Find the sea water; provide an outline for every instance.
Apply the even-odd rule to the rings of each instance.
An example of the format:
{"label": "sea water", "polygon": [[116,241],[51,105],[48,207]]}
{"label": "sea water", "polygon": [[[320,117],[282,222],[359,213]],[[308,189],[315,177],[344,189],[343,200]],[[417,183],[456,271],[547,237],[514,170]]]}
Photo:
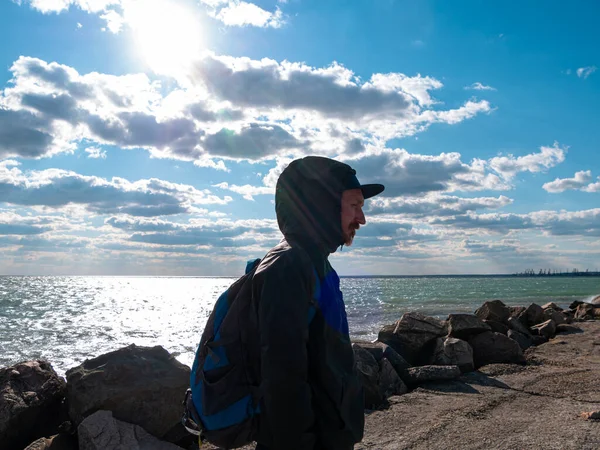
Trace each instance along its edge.
{"label": "sea water", "polygon": [[[187,365],[191,365],[203,328],[217,298],[235,279],[228,278],[185,277],[34,277],[4,276],[0,278],[0,368],[20,361],[41,358],[49,360],[60,374],[88,359],[133,343],[145,346],[161,345]],[[348,277],[341,280],[352,338],[375,339],[382,325],[395,322],[404,312],[415,311],[445,319],[449,313],[471,313],[486,300],[500,299],[508,305],[543,304],[552,301],[565,308],[574,300],[588,300],[600,293],[600,277]]]}

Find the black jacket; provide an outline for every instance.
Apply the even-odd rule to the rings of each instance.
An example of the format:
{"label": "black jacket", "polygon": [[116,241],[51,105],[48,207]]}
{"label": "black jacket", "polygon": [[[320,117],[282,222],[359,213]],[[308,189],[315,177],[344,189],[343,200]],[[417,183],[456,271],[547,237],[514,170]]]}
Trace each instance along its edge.
{"label": "black jacket", "polygon": [[341,198],[345,177],[354,171],[347,165],[323,158],[310,157],[292,162],[279,178],[276,193],[276,211],[279,225],[285,240],[266,254],[256,272],[253,284],[253,296],[258,313],[261,353],[261,388],[262,394],[258,441],[273,450],[315,449],[348,450],[362,439],[364,426],[364,404],[362,387],[357,375],[342,295],[339,289],[339,278],[329,263],[327,256],[343,243],[341,224]]}

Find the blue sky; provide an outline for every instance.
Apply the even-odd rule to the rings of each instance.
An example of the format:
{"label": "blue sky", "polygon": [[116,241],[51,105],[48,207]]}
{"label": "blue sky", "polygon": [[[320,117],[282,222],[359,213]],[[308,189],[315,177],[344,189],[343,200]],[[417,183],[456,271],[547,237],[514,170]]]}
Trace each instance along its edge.
{"label": "blue sky", "polygon": [[339,274],[411,274],[510,273],[527,269],[598,269],[600,252],[600,108],[600,30],[596,25],[600,7],[593,2],[520,2],[356,0],[352,1],[132,0],[11,0],[0,3],[0,249],[0,274],[157,275],[239,275],[247,259],[261,256],[281,238],[274,214],[274,185],[280,172],[292,159],[313,153],[336,158],[356,167],[360,181],[385,183],[385,194],[366,202],[367,225],[360,230],[353,246],[330,257]]}

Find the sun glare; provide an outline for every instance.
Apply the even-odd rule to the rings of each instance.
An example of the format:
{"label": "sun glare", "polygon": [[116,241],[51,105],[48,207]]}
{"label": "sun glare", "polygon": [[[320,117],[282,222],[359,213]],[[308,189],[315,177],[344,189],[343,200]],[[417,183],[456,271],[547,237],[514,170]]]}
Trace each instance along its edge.
{"label": "sun glare", "polygon": [[158,73],[175,76],[181,73],[194,58],[199,55],[202,49],[202,33],[200,23],[194,12],[172,0],[144,0],[132,2],[125,8],[126,19],[131,26],[134,32],[137,49],[143,56],[146,62],[153,71]]}

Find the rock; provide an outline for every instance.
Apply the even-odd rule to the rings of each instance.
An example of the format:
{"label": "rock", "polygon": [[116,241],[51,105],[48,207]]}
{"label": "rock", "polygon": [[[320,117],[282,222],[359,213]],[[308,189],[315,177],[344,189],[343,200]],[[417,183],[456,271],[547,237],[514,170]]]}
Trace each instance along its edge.
{"label": "rock", "polygon": [[391,362],[384,358],[379,362],[380,370],[379,384],[381,395],[385,398],[395,395],[400,395],[404,394],[408,391],[407,387],[391,363]]}
{"label": "rock", "polygon": [[408,382],[413,385],[431,381],[445,381],[458,379],[461,375],[461,372],[458,366],[452,365],[448,366],[426,365],[419,367],[415,367],[408,369]]}
{"label": "rock", "polygon": [[41,438],[35,441],[25,448],[25,450],[79,450],[77,439],[75,436],[71,435],[62,434],[58,434],[50,437],[51,438]]}
{"label": "rock", "polygon": [[474,370],[473,351],[469,344],[466,341],[450,337],[446,338],[438,338],[436,342],[436,347],[430,363],[433,365],[441,366],[454,365],[458,366],[461,372],[469,372]]}
{"label": "rock", "polygon": [[549,309],[544,310],[544,317],[546,320],[550,320],[550,319],[554,321],[556,325],[564,324],[567,323],[568,319],[567,318],[563,313],[553,309],[549,308]]}
{"label": "rock", "polygon": [[384,403],[384,397],[380,389],[380,376],[379,365],[374,356],[367,350],[356,344],[352,344],[358,372],[364,392],[365,409],[375,409]]}
{"label": "rock", "polygon": [[115,419],[111,411],[100,410],[84,419],[78,427],[79,450],[106,450],[110,449],[153,450],[181,450],[181,448],[173,444],[161,441],[139,426]]}
{"label": "rock", "polygon": [[383,357],[389,361],[401,378],[403,374],[411,365],[391,347],[383,343],[379,343],[383,348]]}
{"label": "rock", "polygon": [[543,311],[544,310],[548,309],[552,309],[556,311],[563,311],[563,309],[559,307],[559,306],[552,302],[549,302],[542,306]]}
{"label": "rock", "polygon": [[514,330],[509,330],[508,337],[514,340],[518,343],[522,350],[525,350],[533,346],[533,342],[532,338],[530,334],[524,334]]}
{"label": "rock", "polygon": [[544,321],[544,310],[538,305],[534,303],[528,306],[524,312],[519,315],[519,319],[523,322],[523,324],[529,327],[536,325]]}
{"label": "rock", "polygon": [[549,339],[546,336],[532,335],[531,338],[534,346],[538,346],[548,342]]}
{"label": "rock", "polygon": [[34,360],[16,364],[10,367],[0,369],[0,443],[2,448],[15,448],[22,449],[38,438],[55,434],[61,419],[61,405],[64,397],[66,386],[65,381],[57,375],[50,363],[42,360]]}
{"label": "rock", "polygon": [[448,327],[448,335],[455,338],[465,340],[476,334],[487,331],[491,331],[491,327],[482,321],[477,316],[469,314],[450,314],[447,319]]}
{"label": "rock", "polygon": [[503,323],[502,323],[495,321],[489,321],[487,320],[483,322],[485,323],[489,326],[490,326],[492,332],[496,332],[502,334],[507,335],[509,329],[508,326]]}
{"label": "rock", "polygon": [[[523,324],[521,320],[515,317],[512,317],[508,319],[508,325],[510,329],[526,336],[530,336],[532,334],[531,333],[527,327]],[[507,336],[508,334],[510,332],[507,332]]]}
{"label": "rock", "polygon": [[380,342],[358,341],[353,341],[353,343],[368,351],[372,354],[377,362],[381,361],[384,356],[384,346],[387,345]]}
{"label": "rock", "polygon": [[393,331],[390,336],[389,327],[385,327],[380,331],[378,341],[383,342],[391,347],[405,359],[408,363],[413,364],[417,363],[424,359],[428,359],[427,350],[423,348],[430,343],[435,343],[435,339],[447,333],[447,324],[435,318],[426,316],[422,314],[413,312],[403,314],[402,318],[397,322]]}
{"label": "rock", "polygon": [[587,420],[600,420],[600,410],[596,411],[590,412],[583,412],[581,413],[581,417]]}
{"label": "rock", "polygon": [[526,362],[521,348],[517,342],[500,333],[486,332],[475,336],[468,341],[469,345],[473,348],[474,363],[476,368],[489,364],[498,363],[517,363],[522,364]]}
{"label": "rock", "polygon": [[597,296],[593,298],[595,299],[592,299],[591,304],[600,306],[600,295]]}
{"label": "rock", "polygon": [[583,304],[587,304],[586,303],[581,301],[575,300],[577,301],[573,301],[569,306],[569,309],[574,310],[576,310],[577,309],[579,305]]}
{"label": "rock", "polygon": [[564,324],[558,324],[556,328],[556,334],[568,334],[581,333],[584,331],[580,328],[572,325]]}
{"label": "rock", "polygon": [[554,337],[556,333],[556,323],[551,319],[532,327],[531,328],[532,333],[535,334],[546,337],[546,338],[550,339]]}
{"label": "rock", "polygon": [[175,426],[179,426],[182,412],[182,401],[189,384],[190,369],[178,361],[161,346],[149,347],[131,345],[87,361],[81,365],[67,371],[67,398],[69,406],[69,415],[74,426],[78,426],[87,416],[99,410],[111,410],[116,419],[139,425],[154,436],[161,438]]}
{"label": "rock", "polygon": [[511,317],[517,317],[524,312],[526,308],[521,306],[509,306],[510,316]]}
{"label": "rock", "polygon": [[586,303],[581,303],[579,306],[578,304],[575,314],[574,318],[577,320],[589,320],[594,318],[594,309],[595,309],[593,305]]}
{"label": "rock", "polygon": [[491,320],[502,323],[505,323],[510,316],[510,311],[506,305],[499,300],[494,300],[485,302],[480,308],[475,311],[475,315],[482,320]]}

